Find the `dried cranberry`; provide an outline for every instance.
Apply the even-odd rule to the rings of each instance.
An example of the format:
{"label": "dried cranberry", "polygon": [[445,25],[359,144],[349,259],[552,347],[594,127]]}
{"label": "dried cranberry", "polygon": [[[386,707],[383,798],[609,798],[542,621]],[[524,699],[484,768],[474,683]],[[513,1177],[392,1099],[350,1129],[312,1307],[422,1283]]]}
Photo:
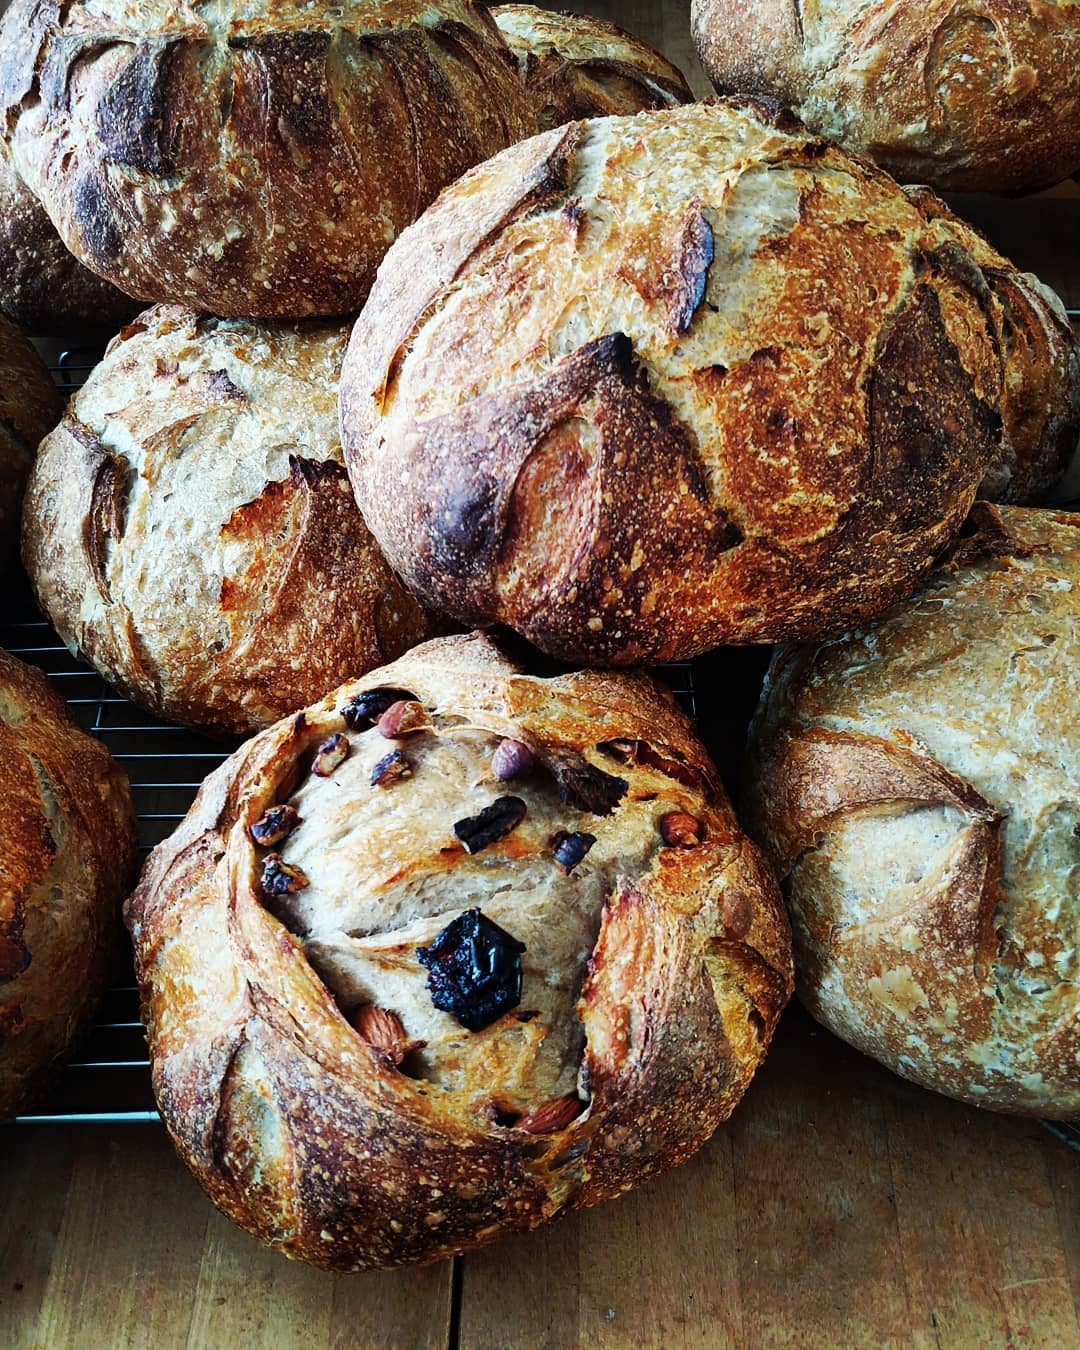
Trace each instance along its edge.
{"label": "dried cranberry", "polygon": [[527,948],[475,908],[462,913],[441,931],[430,946],[415,949],[419,962],[428,972],[427,988],[435,1007],[449,1014],[470,1031],[481,1031],[520,1003],[522,991],[521,955]]}
{"label": "dried cranberry", "polygon": [[456,836],[470,854],[474,854],[501,840],[518,826],[526,814],[527,805],[520,797],[504,795],[474,817],[463,819],[454,824],[453,829]]}

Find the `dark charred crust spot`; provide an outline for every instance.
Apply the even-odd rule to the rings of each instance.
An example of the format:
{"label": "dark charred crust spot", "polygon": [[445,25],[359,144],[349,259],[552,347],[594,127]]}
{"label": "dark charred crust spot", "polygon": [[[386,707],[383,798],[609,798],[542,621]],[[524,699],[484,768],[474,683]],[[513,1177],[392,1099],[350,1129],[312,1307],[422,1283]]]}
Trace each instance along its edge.
{"label": "dark charred crust spot", "polygon": [[101,182],[91,171],[79,178],[73,197],[74,218],[88,256],[107,269],[123,251],[123,238],[107,194]]}
{"label": "dark charred crust spot", "polygon": [[500,841],[520,825],[527,812],[526,802],[515,796],[505,796],[498,799],[475,816],[460,820],[453,825],[454,834],[470,854],[475,854]]}
{"label": "dark charred crust spot", "polygon": [[165,176],[173,172],[175,148],[166,116],[166,94],[171,46],[160,42],[146,42],[138,45],[102,98],[96,110],[97,133],[107,156],[115,162],[154,176]]}
{"label": "dark charred crust spot", "polygon": [[429,972],[427,986],[434,1006],[448,1013],[470,1031],[481,1031],[520,1004],[522,991],[521,955],[527,948],[475,907],[462,913],[441,931],[430,946],[416,949],[417,960]]}
{"label": "dark charred crust spot", "polygon": [[544,754],[544,762],[558,783],[560,800],[576,809],[605,817],[611,815],[627,793],[629,786],[627,780],[606,773],[590,763],[576,751],[556,750]]}
{"label": "dark charred crust spot", "polygon": [[94,474],[90,506],[85,520],[83,538],[85,555],[101,595],[107,600],[111,599],[107,571],[108,554],[111,543],[122,536],[124,527],[124,508],[133,471],[126,463],[111,456],[96,442],[100,459]]}
{"label": "dark charred crust spot", "polygon": [[365,691],[350,701],[341,708],[340,712],[348,727],[353,730],[364,730],[374,725],[382,715],[390,709],[395,703],[403,701],[417,701],[415,695],[409,691],[391,687],[383,687]]}
{"label": "dark charred crust spot", "polygon": [[501,534],[502,519],[500,510],[502,489],[498,480],[490,476],[479,476],[472,482],[449,494],[441,505],[441,529],[435,537],[436,552],[434,556],[437,563],[448,563],[474,546],[489,554],[495,549]]}

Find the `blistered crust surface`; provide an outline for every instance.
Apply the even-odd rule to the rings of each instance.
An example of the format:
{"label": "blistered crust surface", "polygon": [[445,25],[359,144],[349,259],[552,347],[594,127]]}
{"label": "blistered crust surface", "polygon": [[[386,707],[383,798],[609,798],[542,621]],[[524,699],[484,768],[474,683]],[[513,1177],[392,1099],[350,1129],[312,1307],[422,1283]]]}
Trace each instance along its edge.
{"label": "blistered crust surface", "polygon": [[1056,184],[1080,167],[1080,5],[1074,0],[930,0],[926,3],[855,0],[692,0],[692,24],[701,60],[716,89],[723,93],[778,97],[815,131],[873,159],[903,182],[927,183],[945,190],[1023,191]]}
{"label": "blistered crust surface", "polygon": [[20,176],[42,201],[68,247],[83,263],[125,291],[146,300],[180,302],[225,315],[296,317],[353,312],[362,304],[381,258],[395,236],[458,174],[528,132],[530,120],[515,64],[485,8],[468,0],[395,0],[375,5],[359,0],[332,6],[292,3],[65,3],[54,0],[15,0],[0,31],[0,127]]}
{"label": "blistered crust surface", "polygon": [[395,246],[353,334],[342,377],[342,423],[347,462],[362,509],[396,569],[429,601],[470,622],[499,619],[564,659],[620,664],[685,657],[717,644],[833,632],[905,594],[957,529],[994,454],[999,434],[1001,350],[984,306],[986,284],[966,252],[940,249],[930,223],[885,175],[806,135],[772,106],[728,102],[571,125],[514,147],[458,181]]}
{"label": "blistered crust surface", "polygon": [[17,538],[23,494],[38,444],[53,428],[62,414],[63,404],[46,366],[30,343],[12,323],[0,314],[0,568],[6,563]]}
{"label": "blistered crust surface", "polygon": [[818,648],[785,649],[776,657],[752,736],[753,829],[777,864],[792,915],[800,994],[817,1017],[841,1036],[911,1079],[964,1100],[1000,1110],[1067,1118],[1080,1112],[1080,760],[1077,743],[1078,611],[1080,607],[1080,526],[1074,517],[1036,510],[978,507],[971,536],[960,541],[949,568],[927,580],[910,603],[873,626]]}
{"label": "blistered crust surface", "polygon": [[336,324],[268,324],[201,317],[177,305],[150,309],[120,333],[39,453],[29,489],[23,527],[23,558],[40,601],[62,637],[137,702],[171,719],[227,732],[249,732],[320,696],[348,675],[373,668],[430,635],[430,621],[390,570],[355,506],[343,467],[337,427],[335,390],[348,330]]}
{"label": "blistered crust surface", "polygon": [[97,1003],[107,985],[121,932],[120,909],[135,870],[136,849],[134,816],[127,779],[101,744],[74,727],[43,675],[0,652],[0,770],[5,790],[0,824],[0,1119],[24,1110],[44,1090],[58,1065],[87,1029]]}
{"label": "blistered crust surface", "polygon": [[[487,638],[434,641],[252,740],[208,780],[184,825],[152,857],[126,915],[135,945],[159,1104],[181,1153],[216,1203],[245,1228],[294,1257],[341,1270],[436,1259],[612,1195],[689,1157],[736,1105],[765,1050],[791,985],[789,940],[779,896],[758,852],[741,834],[688,721],[647,677],[591,674],[530,677]],[[433,1006],[416,951],[469,908],[479,908],[524,945],[521,1001],[473,1033]],[[387,688],[423,705],[427,726],[395,741],[342,715],[362,693]],[[267,856],[249,833],[273,803],[291,805],[301,819],[274,850],[298,888],[268,898],[262,891]],[[453,824],[508,792],[527,806],[521,824],[473,854],[465,852]],[[558,797],[556,774],[571,782],[622,782],[609,815]],[[495,782],[491,753],[506,737],[530,748],[534,766],[511,781]],[[395,1017],[409,1052],[400,1060],[359,1033],[371,1011]],[[585,828],[596,841],[569,874],[554,861],[552,832]],[[659,821],[674,809],[694,816],[701,836],[696,848],[667,845]],[[325,776],[312,773],[312,754],[333,734],[347,739],[350,753]],[[408,758],[412,776],[372,787],[372,770],[395,747]],[[526,1121],[568,1099],[570,1116],[530,1131]]]}

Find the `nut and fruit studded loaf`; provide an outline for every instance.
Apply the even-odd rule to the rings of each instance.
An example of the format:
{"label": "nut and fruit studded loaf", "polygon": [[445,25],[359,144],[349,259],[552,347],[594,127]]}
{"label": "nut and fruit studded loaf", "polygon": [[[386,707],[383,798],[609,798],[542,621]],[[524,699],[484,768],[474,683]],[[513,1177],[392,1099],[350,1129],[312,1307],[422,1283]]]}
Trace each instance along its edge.
{"label": "nut and fruit studded loaf", "polygon": [[55,426],[63,413],[63,402],[44,363],[32,345],[12,323],[0,314],[0,568],[7,562],[18,535],[19,514],[25,486],[38,444]]}

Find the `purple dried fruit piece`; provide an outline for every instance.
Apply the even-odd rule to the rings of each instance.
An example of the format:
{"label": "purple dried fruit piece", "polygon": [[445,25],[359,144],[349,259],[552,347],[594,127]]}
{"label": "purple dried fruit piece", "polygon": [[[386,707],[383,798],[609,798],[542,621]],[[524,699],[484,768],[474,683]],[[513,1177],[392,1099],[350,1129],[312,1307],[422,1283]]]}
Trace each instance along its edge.
{"label": "purple dried fruit piece", "polygon": [[387,754],[373,768],[370,780],[372,787],[386,788],[397,782],[412,776],[412,766],[402,750],[398,749]]}
{"label": "purple dried fruit piece", "polygon": [[547,752],[545,763],[557,782],[561,801],[575,808],[600,816],[608,816],[613,812],[629,789],[627,780],[608,774],[592,765],[577,752],[559,750]]}
{"label": "purple dried fruit piece", "polygon": [[263,893],[270,896],[280,896],[292,894],[307,888],[310,883],[305,873],[298,867],[285,864],[277,853],[269,853],[264,860],[261,882]]}
{"label": "purple dried fruit piece", "polygon": [[345,761],[349,753],[349,742],[342,733],[334,733],[318,747],[312,765],[312,774],[321,777],[328,777]]}
{"label": "purple dried fruit piece", "polygon": [[362,730],[370,727],[394,704],[401,701],[416,701],[415,694],[405,690],[387,687],[369,690],[362,693],[343,706],[340,711],[348,727],[353,730]]}
{"label": "purple dried fruit piece", "polygon": [[454,834],[470,854],[475,854],[499,841],[513,831],[525,817],[527,810],[526,802],[515,796],[505,796],[499,798],[475,816],[458,821],[453,826]]}
{"label": "purple dried fruit piece", "polygon": [[560,870],[569,876],[582,861],[596,842],[596,836],[585,832],[574,832],[558,831],[552,838],[553,857]]}
{"label": "purple dried fruit piece", "polygon": [[254,842],[262,847],[269,847],[282,841],[302,822],[296,809],[288,805],[279,805],[268,808],[258,820],[251,825],[249,832]]}
{"label": "purple dried fruit piece", "polygon": [[441,931],[430,946],[415,949],[419,962],[428,972],[427,987],[435,1007],[449,1014],[470,1031],[481,1031],[520,1003],[522,990],[521,954],[527,949],[524,945],[475,908],[463,912]]}
{"label": "purple dried fruit piece", "polygon": [[500,781],[507,781],[526,774],[533,765],[536,757],[533,751],[523,742],[510,738],[502,740],[492,756],[491,766],[496,779]]}

